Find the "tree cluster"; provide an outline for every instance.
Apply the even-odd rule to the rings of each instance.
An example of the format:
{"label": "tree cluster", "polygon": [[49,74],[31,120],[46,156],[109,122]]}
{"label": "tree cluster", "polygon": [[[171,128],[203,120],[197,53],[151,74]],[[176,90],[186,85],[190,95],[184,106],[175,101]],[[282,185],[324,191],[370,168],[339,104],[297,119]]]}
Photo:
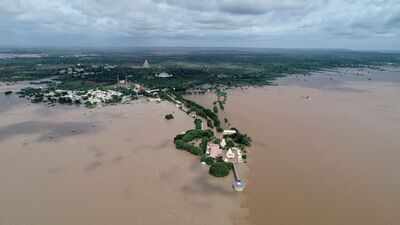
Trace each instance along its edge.
{"label": "tree cluster", "polygon": [[166,116],[165,114],[165,119],[168,120],[174,119],[174,116],[171,114],[167,114]]}

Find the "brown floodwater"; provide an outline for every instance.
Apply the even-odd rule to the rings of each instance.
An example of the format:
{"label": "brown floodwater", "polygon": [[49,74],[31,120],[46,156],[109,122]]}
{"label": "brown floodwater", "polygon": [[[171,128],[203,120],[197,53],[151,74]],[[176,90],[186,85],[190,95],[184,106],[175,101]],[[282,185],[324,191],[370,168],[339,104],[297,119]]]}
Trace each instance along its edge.
{"label": "brown floodwater", "polygon": [[[1,95],[0,128],[0,225],[69,225],[150,224],[176,224],[180,225],[193,224],[216,224],[223,225],[246,220],[246,211],[241,209],[240,198],[229,186],[233,178],[216,179],[208,175],[208,169],[200,164],[199,159],[188,153],[176,150],[172,141],[176,134],[194,127],[192,119],[169,103],[150,103],[143,101],[137,101],[131,104],[91,109],[73,106],[58,106],[50,108],[43,105],[26,103]],[[163,116],[168,113],[175,113],[175,119],[167,122]],[[15,104],[9,105],[15,100]]]}
{"label": "brown floodwater", "polygon": [[[261,88],[237,89],[230,91],[225,111],[233,125],[248,133],[253,139],[249,163],[250,173],[247,177],[248,186],[245,192],[245,204],[248,208],[252,224],[261,225],[269,224],[276,225],[333,225],[344,224],[383,225],[400,224],[400,166],[400,86],[398,82],[390,82],[389,79],[377,76],[372,79],[355,75],[351,80],[342,75],[323,77],[324,73],[300,78],[295,76],[281,82],[285,85]],[[215,97],[211,95],[190,97],[208,106]],[[400,76],[400,72],[389,72],[388,76]],[[377,72],[384,76],[384,72]]]}
{"label": "brown floodwater", "polygon": [[[139,101],[129,104],[92,109],[72,106],[58,106],[50,108],[39,104],[31,104],[11,96],[0,95],[0,224],[26,225],[149,224],[213,224],[296,225],[300,224],[315,225],[359,224],[366,225],[391,225],[400,223],[400,176],[398,172],[400,157],[400,87],[398,70],[384,72],[341,70],[337,72],[328,71],[310,76],[293,76],[279,81],[280,86],[229,90],[228,101],[220,117],[227,117],[232,125],[239,128],[253,138],[248,165],[241,166],[242,175],[249,185],[243,193],[234,193],[230,186],[233,177],[217,179],[207,175],[207,167],[203,167],[197,158],[185,152],[175,150],[172,140],[175,135],[194,126],[193,120],[169,103],[156,104]],[[215,95],[189,96],[204,105],[211,106]],[[166,113],[175,113],[175,119],[170,121],[162,119]],[[10,90],[10,86],[0,85],[0,90]]]}

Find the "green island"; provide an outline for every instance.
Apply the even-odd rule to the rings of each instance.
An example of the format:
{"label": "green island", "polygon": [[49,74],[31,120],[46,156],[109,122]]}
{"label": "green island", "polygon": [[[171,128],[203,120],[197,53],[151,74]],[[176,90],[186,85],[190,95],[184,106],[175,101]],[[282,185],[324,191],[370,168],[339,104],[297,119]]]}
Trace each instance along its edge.
{"label": "green island", "polygon": [[[251,145],[251,138],[245,134],[243,134],[236,128],[231,128],[223,129],[217,113],[194,102],[186,99],[180,96],[169,94],[169,100],[174,103],[179,105],[180,109],[195,118],[194,120],[195,128],[182,133],[175,136],[174,142],[177,149],[186,151],[194,155],[199,156],[202,163],[210,166],[209,173],[216,177],[223,177],[229,175],[229,171],[233,169],[233,163],[242,163],[246,161],[247,157],[247,152],[246,148]],[[203,129],[203,121],[207,121],[207,129]]]}

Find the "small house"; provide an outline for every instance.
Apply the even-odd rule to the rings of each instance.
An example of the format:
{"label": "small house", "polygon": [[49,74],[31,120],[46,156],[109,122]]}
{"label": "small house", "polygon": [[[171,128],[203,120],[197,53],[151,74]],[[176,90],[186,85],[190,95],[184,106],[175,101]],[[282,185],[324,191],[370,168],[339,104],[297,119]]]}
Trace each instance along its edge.
{"label": "small house", "polygon": [[234,159],[235,157],[235,155],[231,148],[226,152],[226,158],[230,159]]}
{"label": "small house", "polygon": [[224,139],[222,139],[220,145],[223,149],[226,145],[226,140]]}
{"label": "small house", "polygon": [[215,158],[221,157],[223,155],[223,151],[222,150],[218,144],[210,143],[212,144],[208,144],[207,149],[207,155],[208,153],[210,157]]}
{"label": "small house", "polygon": [[223,133],[224,136],[228,136],[236,134],[238,132],[235,130],[224,130]]}

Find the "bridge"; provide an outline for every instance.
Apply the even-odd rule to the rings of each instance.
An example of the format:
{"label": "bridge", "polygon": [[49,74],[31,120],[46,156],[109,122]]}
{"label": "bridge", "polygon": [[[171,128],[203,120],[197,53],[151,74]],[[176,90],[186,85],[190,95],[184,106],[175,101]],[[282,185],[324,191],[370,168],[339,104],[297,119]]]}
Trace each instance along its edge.
{"label": "bridge", "polygon": [[246,185],[246,183],[240,179],[239,172],[239,170],[238,163],[233,163],[233,170],[234,180],[232,184],[233,189],[236,191],[240,192],[244,190]]}

